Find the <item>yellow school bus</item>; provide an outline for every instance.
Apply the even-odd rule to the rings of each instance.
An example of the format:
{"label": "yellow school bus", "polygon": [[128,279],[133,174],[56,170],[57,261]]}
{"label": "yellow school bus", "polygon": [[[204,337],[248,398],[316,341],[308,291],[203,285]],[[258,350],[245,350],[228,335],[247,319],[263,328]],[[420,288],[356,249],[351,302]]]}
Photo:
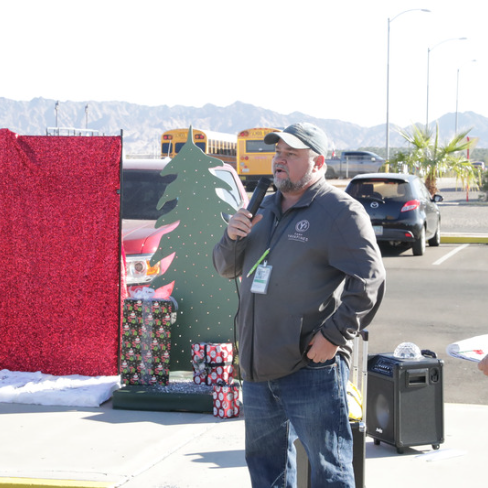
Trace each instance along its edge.
{"label": "yellow school bus", "polygon": [[275,144],[269,145],[264,143],[264,139],[265,135],[271,132],[280,132],[280,130],[275,128],[251,128],[239,132],[237,138],[237,172],[247,191],[252,191],[256,185],[261,176],[269,176],[272,174],[271,163],[275,150]]}
{"label": "yellow school bus", "polygon": [[[236,135],[206,130],[193,129],[193,138],[195,145],[201,149],[207,155],[218,158],[224,162],[236,167],[236,153],[237,139]],[[161,139],[161,158],[169,157],[173,159],[187,141],[189,128],[186,128],[168,130],[164,132]]]}

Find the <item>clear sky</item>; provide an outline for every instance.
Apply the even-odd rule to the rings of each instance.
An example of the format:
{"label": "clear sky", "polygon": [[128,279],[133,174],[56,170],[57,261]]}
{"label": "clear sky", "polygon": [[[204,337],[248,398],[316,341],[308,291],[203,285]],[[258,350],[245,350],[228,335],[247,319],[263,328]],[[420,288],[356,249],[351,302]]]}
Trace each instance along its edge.
{"label": "clear sky", "polygon": [[[488,36],[486,0],[343,0],[48,0],[1,0],[0,5],[0,26],[1,60],[0,97],[26,101],[39,97],[63,101],[123,101],[150,106],[177,105],[200,107],[208,103],[224,107],[238,100],[284,114],[297,111],[325,119],[338,119],[367,127],[386,123],[388,19],[393,19],[390,23],[390,81],[389,114],[391,123],[406,126],[414,122],[425,123],[427,116],[427,84],[429,88],[429,122],[447,113],[463,112],[472,111],[488,117]],[[430,9],[430,13],[423,12],[410,9]]]}

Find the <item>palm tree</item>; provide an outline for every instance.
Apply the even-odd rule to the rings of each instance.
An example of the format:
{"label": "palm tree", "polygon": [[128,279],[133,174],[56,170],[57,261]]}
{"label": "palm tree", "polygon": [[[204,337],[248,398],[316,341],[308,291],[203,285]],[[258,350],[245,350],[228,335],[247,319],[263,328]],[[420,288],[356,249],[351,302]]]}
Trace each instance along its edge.
{"label": "palm tree", "polygon": [[482,182],[480,172],[467,160],[462,160],[455,163],[452,168],[456,175],[456,181],[460,181],[463,189],[470,190],[478,190]]}
{"label": "palm tree", "polygon": [[410,153],[408,162],[410,165],[419,164],[425,172],[425,183],[432,196],[437,192],[437,179],[440,174],[463,163],[470,163],[461,151],[465,151],[473,146],[475,141],[466,139],[467,135],[471,129],[458,133],[449,141],[444,145],[439,145],[439,128],[437,123],[435,133],[434,133],[426,127],[413,125],[410,133],[400,128],[399,132],[405,140],[414,146],[413,151]]}

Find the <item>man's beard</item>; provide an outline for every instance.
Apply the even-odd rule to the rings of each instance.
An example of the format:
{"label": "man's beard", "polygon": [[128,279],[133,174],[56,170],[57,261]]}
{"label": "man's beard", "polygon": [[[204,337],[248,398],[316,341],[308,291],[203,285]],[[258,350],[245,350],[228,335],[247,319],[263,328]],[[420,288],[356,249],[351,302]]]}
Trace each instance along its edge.
{"label": "man's beard", "polygon": [[283,193],[293,193],[302,190],[312,179],[313,175],[312,171],[313,167],[310,166],[305,175],[298,181],[294,183],[290,180],[288,172],[283,166],[277,166],[287,173],[287,179],[278,179],[274,176],[274,185],[277,189]]}

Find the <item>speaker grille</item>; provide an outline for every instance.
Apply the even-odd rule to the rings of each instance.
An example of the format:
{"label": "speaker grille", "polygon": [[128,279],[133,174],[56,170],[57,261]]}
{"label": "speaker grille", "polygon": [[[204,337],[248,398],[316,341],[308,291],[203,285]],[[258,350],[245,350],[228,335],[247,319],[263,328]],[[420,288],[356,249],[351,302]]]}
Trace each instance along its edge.
{"label": "speaker grille", "polygon": [[389,443],[394,443],[394,384],[391,379],[370,373],[369,372],[368,382],[367,403],[367,433],[371,436]]}

